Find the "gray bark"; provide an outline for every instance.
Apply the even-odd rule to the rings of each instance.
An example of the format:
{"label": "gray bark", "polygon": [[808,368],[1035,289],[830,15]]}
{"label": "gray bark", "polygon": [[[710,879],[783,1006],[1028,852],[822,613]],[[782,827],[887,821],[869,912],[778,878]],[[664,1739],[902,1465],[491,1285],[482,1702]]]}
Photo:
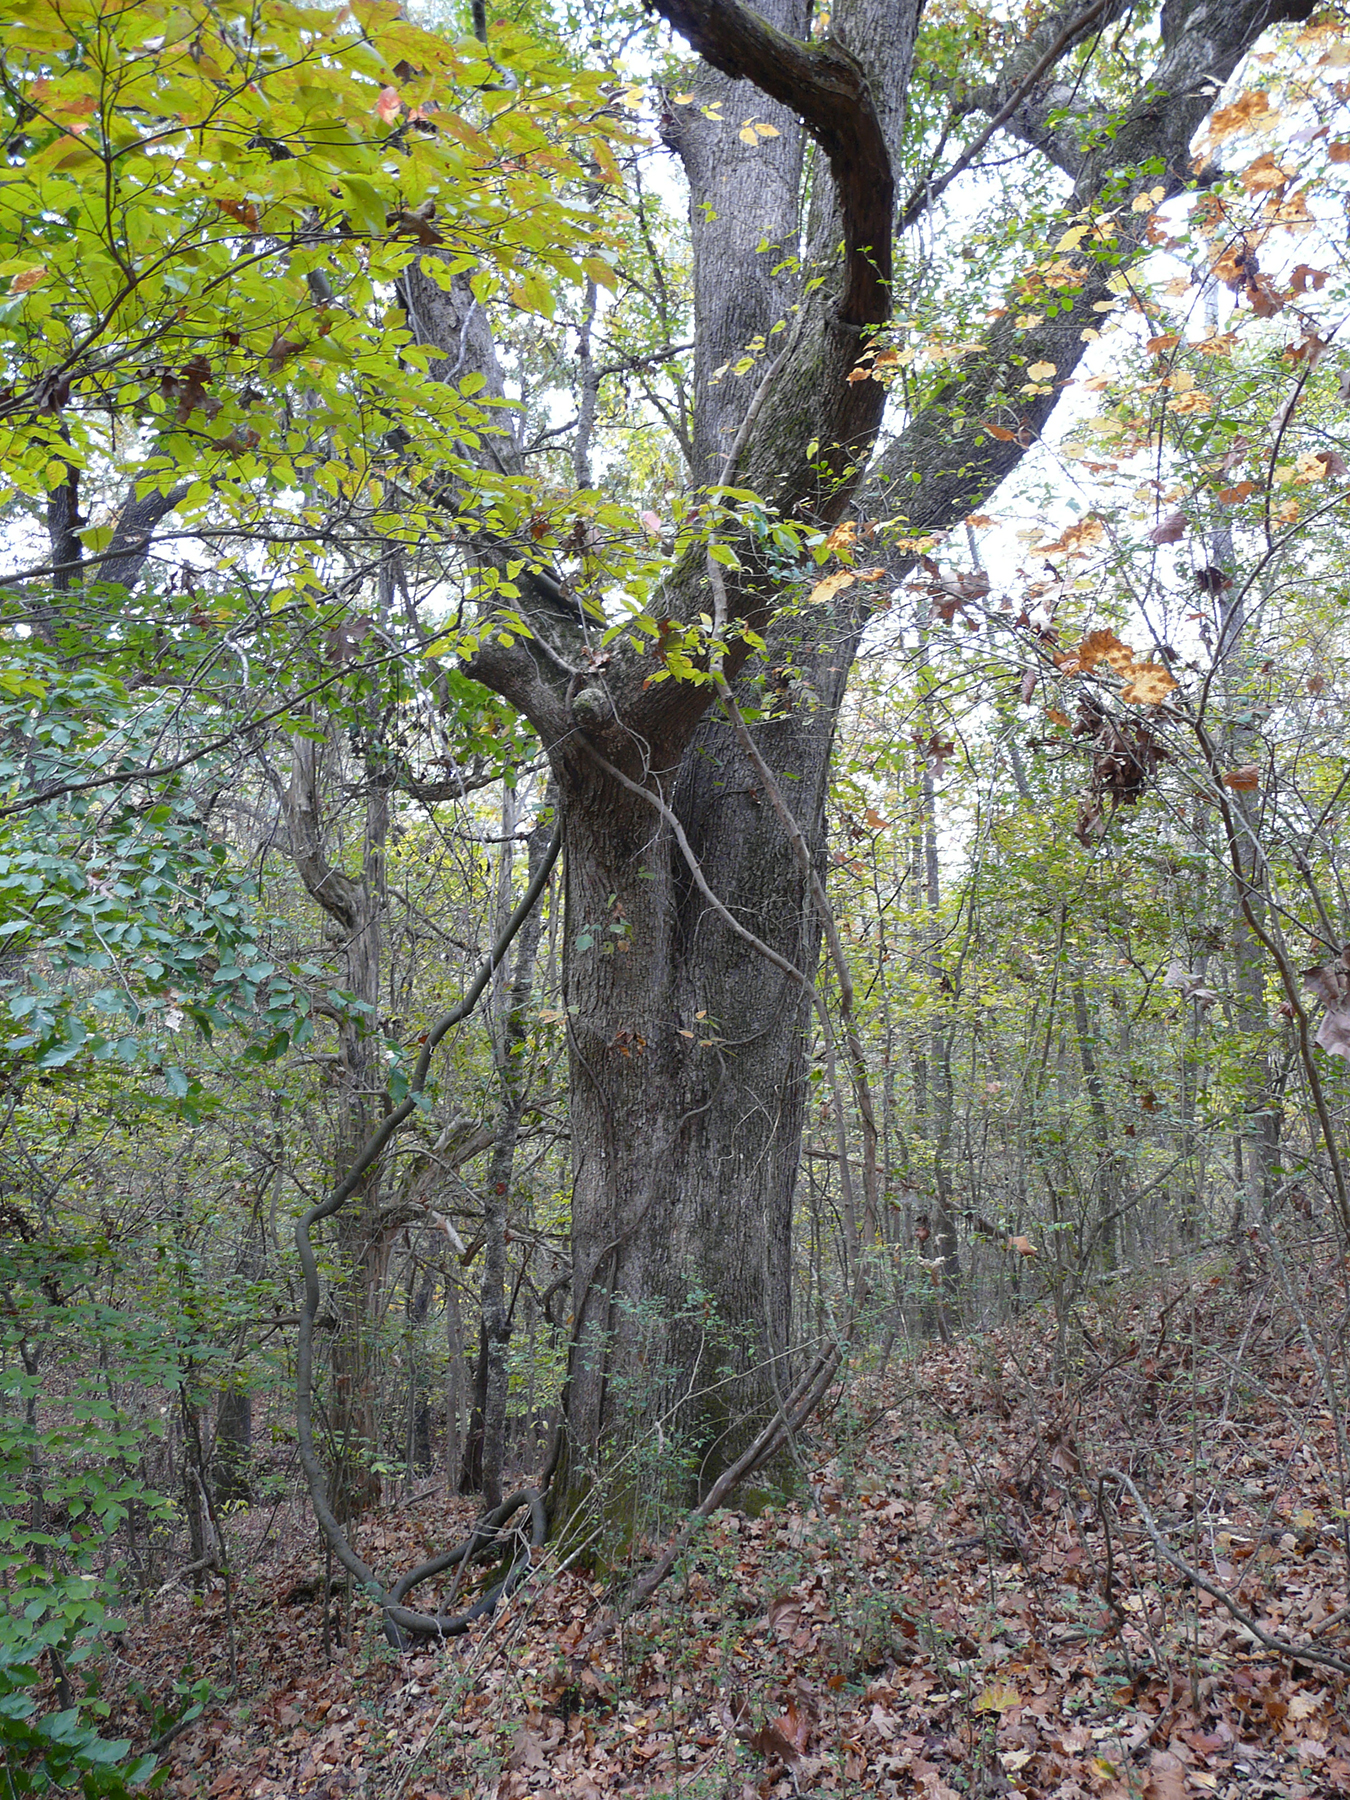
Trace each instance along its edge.
{"label": "gray bark", "polygon": [[[330,855],[331,827],[325,816],[324,744],[309,737],[295,737],[292,747],[292,777],[283,797],[292,858],[307,891],[332,921],[344,965],[344,986],[361,1005],[339,1018],[332,1164],[339,1179],[353,1165],[377,1121],[385,1080],[375,1052],[375,1017],[380,1001],[382,930],[385,915],[384,850],[389,825],[388,772],[373,759],[365,770],[365,804],[358,876],[348,875]],[[376,1162],[337,1221],[338,1254],[345,1274],[337,1304],[337,1323],[331,1339],[329,1423],[334,1452],[332,1492],[339,1517],[354,1516],[380,1499],[380,1479],[369,1466],[380,1436],[378,1395],[370,1338],[385,1280],[391,1234],[380,1226],[380,1166]]]}

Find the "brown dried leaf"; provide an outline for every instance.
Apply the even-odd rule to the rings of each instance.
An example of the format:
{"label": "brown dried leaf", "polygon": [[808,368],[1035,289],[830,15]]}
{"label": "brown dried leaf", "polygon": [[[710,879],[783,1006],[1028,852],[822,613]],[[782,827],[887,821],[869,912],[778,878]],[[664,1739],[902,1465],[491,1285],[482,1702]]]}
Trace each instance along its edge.
{"label": "brown dried leaf", "polygon": [[1283,188],[1297,171],[1288,172],[1278,164],[1273,152],[1267,151],[1253,161],[1241,174],[1239,178],[1242,186],[1250,193],[1272,192]]}
{"label": "brown dried leaf", "polygon": [[1302,984],[1330,1007],[1335,1008],[1340,1006],[1345,995],[1346,975],[1342,967],[1334,962],[1302,971],[1300,977]]}
{"label": "brown dried leaf", "polygon": [[1178,542],[1184,537],[1188,528],[1188,521],[1183,513],[1176,511],[1158,523],[1148,534],[1149,541],[1157,545],[1164,545]]}
{"label": "brown dried leaf", "polygon": [[1350,1060],[1350,1007],[1340,1007],[1328,1010],[1323,1017],[1315,1037],[1315,1043],[1329,1053]]}
{"label": "brown dried leaf", "polygon": [[769,1761],[791,1767],[800,1761],[801,1753],[779,1725],[787,1723],[785,1719],[776,1724],[765,1722],[749,1739],[750,1746]]}
{"label": "brown dried leaf", "polygon": [[1316,270],[1305,264],[1300,264],[1295,267],[1290,278],[1293,291],[1300,295],[1310,291],[1319,291],[1329,278],[1328,272]]}
{"label": "brown dried leaf", "polygon": [[267,353],[267,358],[270,371],[276,374],[289,358],[305,347],[303,340],[292,340],[279,333],[274,339]]}
{"label": "brown dried leaf", "polygon": [[1086,636],[1078,646],[1076,656],[1083,670],[1092,670],[1098,661],[1107,661],[1109,666],[1120,668],[1120,663],[1112,658],[1118,658],[1123,652],[1126,666],[1133,665],[1134,654],[1131,648],[1121,642],[1113,631],[1108,628],[1099,628]]}
{"label": "brown dried leaf", "polygon": [[790,1595],[775,1600],[770,1606],[768,1612],[768,1623],[771,1631],[778,1637],[790,1637],[800,1622],[804,1602],[800,1596]]}
{"label": "brown dried leaf", "polygon": [[854,572],[845,570],[836,572],[824,578],[814,586],[808,597],[811,604],[823,604],[831,600],[840,592],[853,585],[858,578]]}
{"label": "brown dried leaf", "polygon": [[1257,764],[1248,764],[1224,773],[1221,779],[1224,785],[1236,791],[1253,791],[1258,789],[1260,784],[1260,772]]}
{"label": "brown dried leaf", "polygon": [[1145,1800],[1187,1800],[1186,1768],[1178,1757],[1169,1751],[1154,1750],[1150,1759],[1149,1774],[1143,1790]]}
{"label": "brown dried leaf", "polygon": [[1216,110],[1209,121],[1208,135],[1215,144],[1253,128],[1259,129],[1270,122],[1273,112],[1268,96],[1259,90],[1247,90],[1230,105]]}

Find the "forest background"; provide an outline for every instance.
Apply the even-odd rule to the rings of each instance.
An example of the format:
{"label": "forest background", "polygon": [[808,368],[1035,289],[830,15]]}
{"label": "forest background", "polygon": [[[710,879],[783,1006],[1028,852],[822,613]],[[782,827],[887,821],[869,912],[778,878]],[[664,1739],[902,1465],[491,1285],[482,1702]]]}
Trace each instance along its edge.
{"label": "forest background", "polygon": [[[14,1762],[133,1786],[79,1695],[121,1610],[179,1580],[232,1597],[231,1529],[303,1489],[325,1546],[402,1645],[472,1624],[453,1585],[481,1540],[399,1577],[355,1549],[357,1521],[436,1470],[509,1535],[491,1610],[544,1546],[605,1571],[652,1542],[644,1596],[729,1495],[775,1505],[799,1485],[801,1431],[852,1370],[1048,1311],[1056,1379],[1081,1358],[1085,1313],[1165,1257],[1221,1253],[1239,1291],[1260,1256],[1344,1257],[1350,982],[1344,855],[1346,257],[1350,41],[1338,8],[1098,4],[995,18],[955,3],[746,11],[731,4],[406,20],[393,8],[23,2],[0,40],[4,544],[0,623],[0,920],[4,1584],[0,1687]],[[1344,1326],[1325,1319],[1313,1358],[1336,1422]],[[444,1576],[428,1612],[404,1603]]]}

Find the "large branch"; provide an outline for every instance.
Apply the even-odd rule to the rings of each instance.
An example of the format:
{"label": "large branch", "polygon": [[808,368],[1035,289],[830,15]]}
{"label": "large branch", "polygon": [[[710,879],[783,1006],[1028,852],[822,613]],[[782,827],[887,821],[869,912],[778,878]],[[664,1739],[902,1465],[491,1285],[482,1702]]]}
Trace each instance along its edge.
{"label": "large branch", "polygon": [[[1125,209],[1131,195],[1160,186],[1172,196],[1192,181],[1191,142],[1212,108],[1217,94],[1268,24],[1308,17],[1310,0],[1170,0],[1163,19],[1164,52],[1132,100],[1116,114],[1113,131],[1077,151],[1077,188],[1061,219],[1064,226],[1109,190],[1120,232],[1110,248],[1084,243],[1074,255],[1085,271],[1073,306],[1024,331],[1014,321],[1022,301],[997,322],[982,350],[968,358],[879,457],[874,477],[903,496],[910,531],[945,530],[988,499],[1036,441],[1058,400],[1058,387],[1071,375],[1087,348],[1083,330],[1102,325],[1095,303],[1111,297],[1108,280],[1142,244],[1145,218]],[[1056,389],[1023,399],[1018,393],[1022,367],[1040,361],[1056,365]],[[983,429],[988,420],[1014,430],[1013,439],[996,440]],[[1162,162],[1163,174],[1141,173]]]}
{"label": "large branch", "polygon": [[829,158],[843,217],[846,262],[845,283],[838,310],[842,322],[859,326],[882,323],[889,316],[894,185],[886,140],[862,66],[837,43],[805,44],[780,31],[738,0],[653,0],[657,9],[713,67],[734,79],[746,79],[797,114]]}

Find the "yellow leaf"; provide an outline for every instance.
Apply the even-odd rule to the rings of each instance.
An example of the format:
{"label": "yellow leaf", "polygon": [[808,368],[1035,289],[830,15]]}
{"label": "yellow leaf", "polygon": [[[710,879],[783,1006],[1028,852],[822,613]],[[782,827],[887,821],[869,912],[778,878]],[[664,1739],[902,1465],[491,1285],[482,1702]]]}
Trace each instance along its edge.
{"label": "yellow leaf", "polygon": [[761,138],[773,138],[780,135],[779,130],[766,122],[756,122],[755,130]]}
{"label": "yellow leaf", "polygon": [[9,288],[10,294],[20,294],[28,292],[46,278],[48,271],[46,265],[39,265],[23,271],[11,278]]}
{"label": "yellow leaf", "polygon": [[1015,1688],[1006,1682],[993,1682],[976,1698],[973,1709],[977,1712],[996,1712],[1000,1714],[1020,1705],[1020,1696]]}
{"label": "yellow leaf", "polygon": [[809,600],[811,604],[823,604],[831,600],[839,593],[855,583],[857,576],[851,571],[839,571],[824,578],[810,591]]}
{"label": "yellow leaf", "polygon": [[1039,361],[1029,366],[1027,370],[1028,378],[1034,381],[1041,382],[1049,379],[1057,373],[1057,365],[1047,361]]}
{"label": "yellow leaf", "polygon": [[753,147],[757,145],[758,139],[753,126],[745,125],[737,133],[739,140]]}

